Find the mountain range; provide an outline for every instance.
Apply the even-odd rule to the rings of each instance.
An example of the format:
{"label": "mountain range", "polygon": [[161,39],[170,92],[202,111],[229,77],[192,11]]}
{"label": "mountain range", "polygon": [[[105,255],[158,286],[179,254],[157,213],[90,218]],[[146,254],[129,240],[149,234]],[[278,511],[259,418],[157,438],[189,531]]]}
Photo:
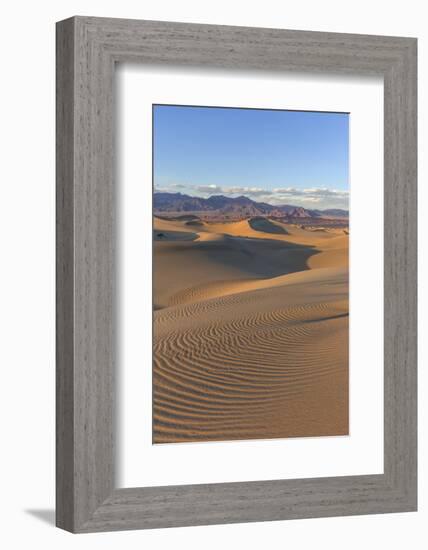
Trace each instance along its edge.
{"label": "mountain range", "polygon": [[262,202],[257,202],[245,196],[233,197],[227,197],[223,195],[214,195],[207,198],[195,197],[180,193],[154,192],[153,205],[154,211],[158,213],[175,212],[214,212],[226,215],[243,216],[263,216],[299,218],[307,218],[328,217],[347,218],[349,214],[348,210],[340,209],[327,209],[323,210],[311,209],[290,205],[273,205]]}

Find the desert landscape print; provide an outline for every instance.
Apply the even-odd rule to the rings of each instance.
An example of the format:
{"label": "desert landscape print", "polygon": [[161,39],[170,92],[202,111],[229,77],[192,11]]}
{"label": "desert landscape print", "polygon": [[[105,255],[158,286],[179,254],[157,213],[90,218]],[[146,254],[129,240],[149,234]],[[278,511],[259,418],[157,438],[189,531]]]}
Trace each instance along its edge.
{"label": "desert landscape print", "polygon": [[348,256],[349,243],[348,114],[279,110],[153,105],[153,444],[347,435],[349,431],[348,350],[349,295]]}

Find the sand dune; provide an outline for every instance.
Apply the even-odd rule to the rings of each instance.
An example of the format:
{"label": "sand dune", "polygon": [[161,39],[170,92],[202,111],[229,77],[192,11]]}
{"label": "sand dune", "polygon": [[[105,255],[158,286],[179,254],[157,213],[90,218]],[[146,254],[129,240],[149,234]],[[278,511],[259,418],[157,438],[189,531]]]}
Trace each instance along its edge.
{"label": "sand dune", "polygon": [[181,231],[158,231],[154,230],[153,233],[153,241],[190,241],[195,240],[199,238],[198,234],[189,232]]}
{"label": "sand dune", "polygon": [[[154,351],[153,390],[154,402],[153,439],[155,443],[287,437],[347,434],[348,428],[348,236],[341,232],[313,232],[289,226],[266,220],[246,220],[230,223],[203,223],[200,231],[197,226],[186,227],[186,221],[155,220],[155,232],[162,232],[167,236],[154,242]],[[188,233],[193,240],[176,239],[177,234]],[[271,224],[280,229],[271,231]]]}
{"label": "sand dune", "polygon": [[154,217],[153,230],[160,232],[183,232],[194,233],[194,229],[188,226],[187,220],[180,221],[176,220],[170,220]]}
{"label": "sand dune", "polygon": [[284,226],[262,217],[255,217],[248,220],[248,223],[251,228],[257,231],[261,231],[265,233],[282,234],[286,234],[288,233]]}

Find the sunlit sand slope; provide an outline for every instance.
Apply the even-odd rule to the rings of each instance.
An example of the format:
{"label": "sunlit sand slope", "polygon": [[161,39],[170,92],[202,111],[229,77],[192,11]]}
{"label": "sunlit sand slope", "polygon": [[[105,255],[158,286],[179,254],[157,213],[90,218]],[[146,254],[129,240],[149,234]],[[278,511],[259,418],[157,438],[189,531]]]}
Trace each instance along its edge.
{"label": "sunlit sand slope", "polygon": [[[348,237],[343,234],[312,232],[284,226],[284,232],[275,230],[264,239],[262,231],[271,227],[259,222],[256,230],[246,221],[227,224],[202,224],[202,230],[187,227],[187,232],[197,232],[193,240],[155,242],[154,273],[154,356],[153,389],[154,403],[153,438],[155,443],[331,435],[348,434],[348,276],[347,261]],[[186,223],[167,222],[162,227],[163,232],[181,232]]]}

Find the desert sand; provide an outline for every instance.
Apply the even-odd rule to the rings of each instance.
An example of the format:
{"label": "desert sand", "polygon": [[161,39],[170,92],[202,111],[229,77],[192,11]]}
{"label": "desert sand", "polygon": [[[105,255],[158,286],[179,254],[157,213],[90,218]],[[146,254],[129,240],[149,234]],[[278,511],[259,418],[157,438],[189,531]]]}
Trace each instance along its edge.
{"label": "desert sand", "polygon": [[227,223],[213,223],[192,219],[162,219],[154,217],[154,352],[153,381],[153,443],[345,435],[348,431],[348,230],[330,228],[309,229],[264,218],[255,218]]}

